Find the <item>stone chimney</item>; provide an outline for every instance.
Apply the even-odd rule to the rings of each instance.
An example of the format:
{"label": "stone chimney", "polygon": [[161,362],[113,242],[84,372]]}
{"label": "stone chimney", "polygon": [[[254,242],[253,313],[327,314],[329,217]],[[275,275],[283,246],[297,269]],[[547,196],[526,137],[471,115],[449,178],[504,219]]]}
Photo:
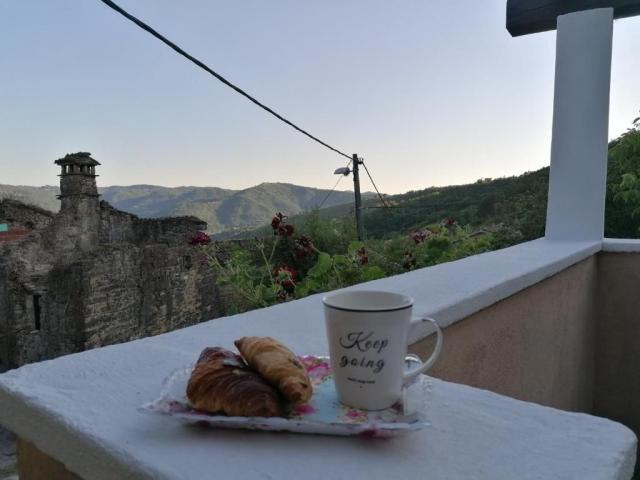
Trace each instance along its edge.
{"label": "stone chimney", "polygon": [[79,152],[72,154],[68,154],[54,162],[61,167],[60,182],[60,189],[61,193],[58,197],[61,201],[61,212],[83,210],[87,208],[98,211],[99,197],[97,190],[95,168],[100,163],[93,159],[88,152]]}
{"label": "stone chimney", "polygon": [[89,152],[78,152],[64,156],[54,162],[61,167],[60,180],[60,193],[58,197],[61,201],[61,208],[60,213],[66,228],[69,244],[84,251],[89,250],[98,243],[99,217],[99,195],[97,190],[95,169],[100,163],[93,159]]}

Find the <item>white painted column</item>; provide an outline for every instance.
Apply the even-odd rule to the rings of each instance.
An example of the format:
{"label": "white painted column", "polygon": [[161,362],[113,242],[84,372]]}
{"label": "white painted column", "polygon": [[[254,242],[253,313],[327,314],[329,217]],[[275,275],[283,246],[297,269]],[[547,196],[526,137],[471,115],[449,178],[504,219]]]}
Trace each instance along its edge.
{"label": "white painted column", "polygon": [[555,85],[549,192],[546,227],[546,237],[553,240],[598,240],[603,238],[606,182],[609,102],[613,23],[613,8],[603,8],[578,12],[559,16],[557,26]]}

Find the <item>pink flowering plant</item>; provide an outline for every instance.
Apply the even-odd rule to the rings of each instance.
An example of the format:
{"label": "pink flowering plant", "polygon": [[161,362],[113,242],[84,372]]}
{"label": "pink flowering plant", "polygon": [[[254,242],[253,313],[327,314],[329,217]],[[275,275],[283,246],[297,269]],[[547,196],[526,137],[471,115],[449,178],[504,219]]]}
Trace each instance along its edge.
{"label": "pink flowering plant", "polygon": [[473,232],[459,225],[454,219],[445,219],[438,224],[418,227],[392,239],[374,239],[363,242],[353,240],[355,233],[351,225],[346,222],[340,223],[334,219],[322,219],[314,213],[299,229],[291,223],[288,217],[278,211],[272,218],[267,228],[270,234],[252,240],[212,242],[209,238],[198,234],[190,243],[201,249],[206,263],[214,268],[227,313],[244,311],[304,297],[311,294],[332,290],[451,260],[490,249],[491,232]]}
{"label": "pink flowering plant", "polygon": [[245,242],[241,248],[232,248],[229,252],[217,242],[198,241],[191,244],[201,246],[206,262],[215,269],[219,286],[226,289],[232,297],[230,311],[235,312],[258,308],[303,297],[310,294],[340,288],[351,284],[383,277],[385,273],[379,266],[369,265],[369,254],[367,248],[359,242],[353,242],[348,246],[346,254],[331,254],[319,250],[315,245],[312,236],[308,234],[296,235],[296,229],[288,220],[287,216],[278,211],[270,222],[271,238],[255,239]]}
{"label": "pink flowering plant", "polygon": [[211,238],[204,232],[199,231],[193,236],[191,238],[189,242],[192,245],[207,245],[211,243]]}

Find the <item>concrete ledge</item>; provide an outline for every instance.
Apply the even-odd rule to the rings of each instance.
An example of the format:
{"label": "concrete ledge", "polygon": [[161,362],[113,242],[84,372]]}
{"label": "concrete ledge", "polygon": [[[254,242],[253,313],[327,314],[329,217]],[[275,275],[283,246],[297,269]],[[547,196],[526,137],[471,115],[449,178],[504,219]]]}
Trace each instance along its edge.
{"label": "concrete ledge", "polygon": [[[412,296],[415,300],[414,314],[431,316],[436,319],[441,327],[445,328],[465,318],[553,275],[597,253],[601,248],[601,242],[554,241],[539,239],[508,248],[469,257],[460,260],[418,270],[412,272],[358,285],[350,288],[357,289],[374,289],[395,291]],[[411,331],[410,342],[414,343],[432,334],[429,326],[425,324],[422,330]]]}
{"label": "concrete ledge", "polygon": [[640,239],[613,239],[605,238],[602,243],[602,251],[607,252],[614,252],[627,253],[640,252]]}

